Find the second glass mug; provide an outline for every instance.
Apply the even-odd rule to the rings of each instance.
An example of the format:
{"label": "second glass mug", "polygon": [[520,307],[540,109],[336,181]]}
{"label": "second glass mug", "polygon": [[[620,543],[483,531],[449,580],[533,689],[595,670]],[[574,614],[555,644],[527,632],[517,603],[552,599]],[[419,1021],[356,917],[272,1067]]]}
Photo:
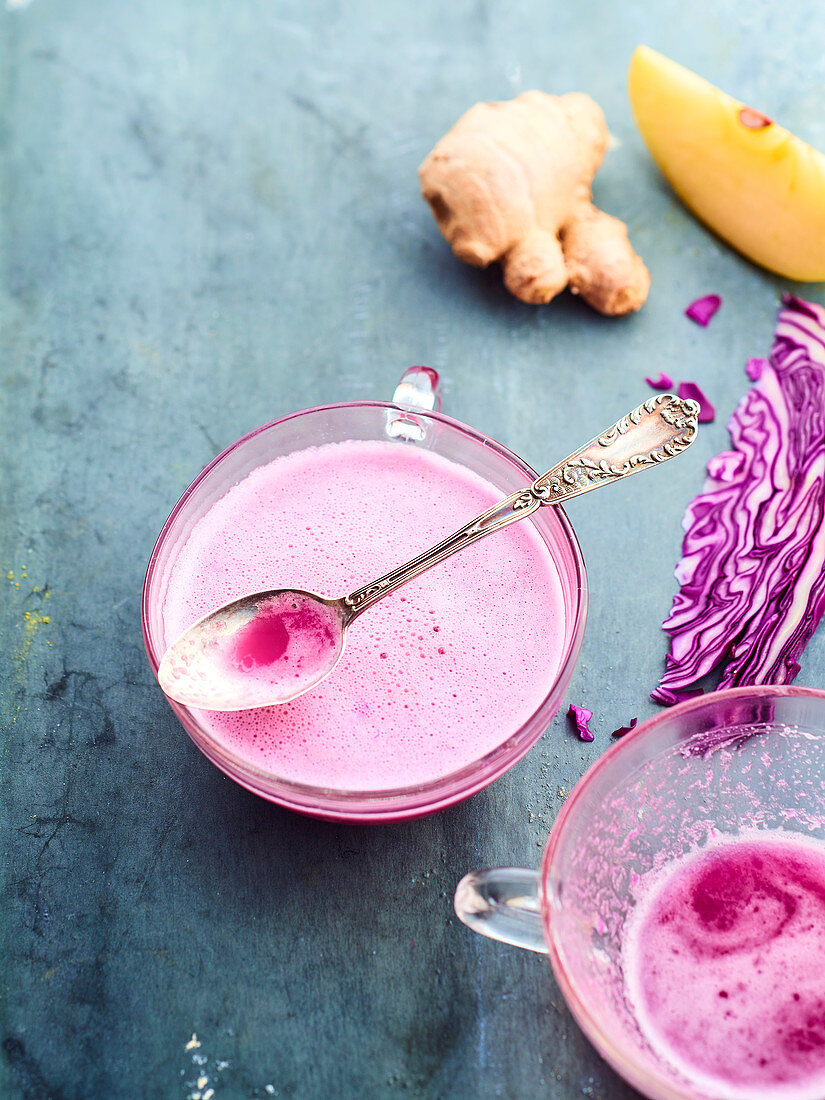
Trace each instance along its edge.
{"label": "second glass mug", "polygon": [[[455,896],[455,913],[474,931],[509,944],[548,954],[556,981],[574,1017],[598,1052],[633,1086],[652,1100],[719,1100],[723,1096],[764,1097],[766,1092],[733,1084],[729,1090],[687,1079],[643,1036],[625,992],[621,943],[640,879],[718,838],[774,832],[825,842],[825,690],[771,685],[728,689],[699,696],[651,718],[609,748],[574,786],[551,829],[540,871],[509,867],[471,872],[460,881]],[[810,1092],[792,1091],[799,1100],[821,1100],[821,1076]],[[690,990],[676,990],[674,996],[689,996]],[[791,1095],[770,1089],[769,1096]]]}
{"label": "second glass mug", "polygon": [[[430,368],[414,367],[404,373],[391,402],[361,402],[318,407],[295,413],[256,429],[228,447],[194,480],[173,509],[154,547],[144,583],[142,611],[145,648],[155,673],[165,648],[173,640],[165,635],[163,616],[164,593],[177,550],[207,509],[254,469],[282,455],[316,445],[353,440],[396,440],[398,445],[428,448],[480,475],[506,495],[534,481],[538,474],[508,449],[474,429],[440,413],[439,376]],[[564,639],[558,671],[539,706],[519,728],[505,731],[498,747],[462,769],[419,786],[371,791],[349,791],[316,787],[290,781],[252,766],[209,735],[194,711],[170,700],[171,707],[198,748],[230,778],[266,799],[303,813],[331,820],[375,822],[412,818],[442,809],[481,790],[520,760],[548,728],[562,701],[580,650],[587,611],[587,579],[581,552],[570,522],[561,507],[543,507],[528,519],[548,547],[561,577],[564,605]]]}

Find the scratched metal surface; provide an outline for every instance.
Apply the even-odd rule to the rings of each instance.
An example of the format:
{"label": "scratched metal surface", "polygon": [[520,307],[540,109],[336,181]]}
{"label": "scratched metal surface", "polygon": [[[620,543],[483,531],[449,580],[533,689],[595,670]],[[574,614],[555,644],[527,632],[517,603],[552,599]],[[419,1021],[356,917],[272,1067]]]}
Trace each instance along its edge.
{"label": "scratched metal surface", "polygon": [[[635,2],[406,3],[188,0],[8,0],[0,17],[0,374],[2,378],[2,700],[3,982],[0,1093],[11,1098],[256,1097],[629,1097],[634,1095],[592,1051],[567,1012],[544,959],[475,937],[451,916],[452,888],[468,868],[502,863],[534,865],[565,792],[608,745],[610,729],[647,714],[665,647],[658,626],[670,603],[684,505],[701,484],[704,461],[726,445],[725,420],[746,388],[744,361],[768,350],[781,281],[742,262],[688,216],[656,175],[633,129],[624,91],[625,64],[639,40],[675,56],[825,147],[825,27],[817,1],[697,4]],[[472,801],[420,823],[374,828],[320,824],[273,808],[225,780],[185,738],[152,680],[139,635],[139,590],[152,543],[177,495],[221,447],[260,422],[315,403],[388,396],[403,366],[424,362],[443,372],[446,409],[544,467],[647,395],[642,376],[658,369],[702,383],[720,415],[680,462],[570,507],[589,568],[593,601],[583,653],[567,698],[596,711],[594,743],[578,742],[561,717],[521,765]],[[625,219],[654,276],[647,308],[629,320],[604,320],[568,296],[541,310],[519,304],[503,292],[497,272],[478,273],[454,261],[418,194],[415,169],[432,144],[469,104],[531,88],[587,90],[601,102],[618,141],[596,183],[597,201]],[[723,294],[725,306],[706,332],[682,318],[687,301],[710,290]],[[810,644],[799,683],[823,683],[825,635]],[[821,303],[824,287],[798,288]]]}

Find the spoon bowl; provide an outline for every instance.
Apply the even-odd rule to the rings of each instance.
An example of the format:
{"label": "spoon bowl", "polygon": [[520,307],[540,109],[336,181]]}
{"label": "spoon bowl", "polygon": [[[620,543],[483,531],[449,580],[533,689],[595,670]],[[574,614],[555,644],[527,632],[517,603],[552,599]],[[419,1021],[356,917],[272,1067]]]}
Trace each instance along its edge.
{"label": "spoon bowl", "polygon": [[344,597],[333,599],[295,588],[256,592],[213,610],[188,629],[164,654],[158,670],[158,682],[169,697],[185,705],[207,710],[245,710],[288,702],[324,680],[342,657],[347,626],[369,606],[466,546],[529,515],[542,506],[556,504],[675,457],[693,443],[698,430],[699,404],[668,393],[650,398],[528,486],[501,501],[434,546],[394,570]]}
{"label": "spoon bowl", "polygon": [[303,590],[279,589],[251,594],[212,611],[193,625],[165,654],[157,676],[166,694],[183,704],[209,710],[241,710],[287,702],[318,684],[332,671],[343,653],[346,624],[351,615],[343,600],[328,599]]}

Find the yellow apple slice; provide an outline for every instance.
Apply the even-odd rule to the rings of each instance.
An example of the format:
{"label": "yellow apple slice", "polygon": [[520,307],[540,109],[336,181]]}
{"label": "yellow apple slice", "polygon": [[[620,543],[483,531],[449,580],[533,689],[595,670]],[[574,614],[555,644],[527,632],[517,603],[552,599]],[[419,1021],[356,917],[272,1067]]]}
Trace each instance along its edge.
{"label": "yellow apple slice", "polygon": [[685,204],[722,238],[755,263],[794,280],[825,281],[825,156],[761,113],[746,106],[702,78],[648,47],[638,46],[631,59],[628,76],[629,97],[637,126],[654,161]]}

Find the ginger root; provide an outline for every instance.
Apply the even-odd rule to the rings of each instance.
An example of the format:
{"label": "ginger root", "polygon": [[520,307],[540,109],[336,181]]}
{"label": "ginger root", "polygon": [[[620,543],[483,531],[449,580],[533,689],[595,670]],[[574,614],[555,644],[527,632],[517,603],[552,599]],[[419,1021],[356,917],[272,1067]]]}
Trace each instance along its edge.
{"label": "ginger root", "polygon": [[567,286],[603,314],[620,315],[640,309],[651,285],[649,272],[630,244],[625,224],[592,205],[592,180],[603,159],[610,135],[601,109],[588,95],[577,93],[556,96],[530,90],[509,101],[475,104],[434,147],[418,171],[422,192],[456,257],[481,268],[497,260],[502,264],[505,285],[519,300],[534,304],[546,303]]}

